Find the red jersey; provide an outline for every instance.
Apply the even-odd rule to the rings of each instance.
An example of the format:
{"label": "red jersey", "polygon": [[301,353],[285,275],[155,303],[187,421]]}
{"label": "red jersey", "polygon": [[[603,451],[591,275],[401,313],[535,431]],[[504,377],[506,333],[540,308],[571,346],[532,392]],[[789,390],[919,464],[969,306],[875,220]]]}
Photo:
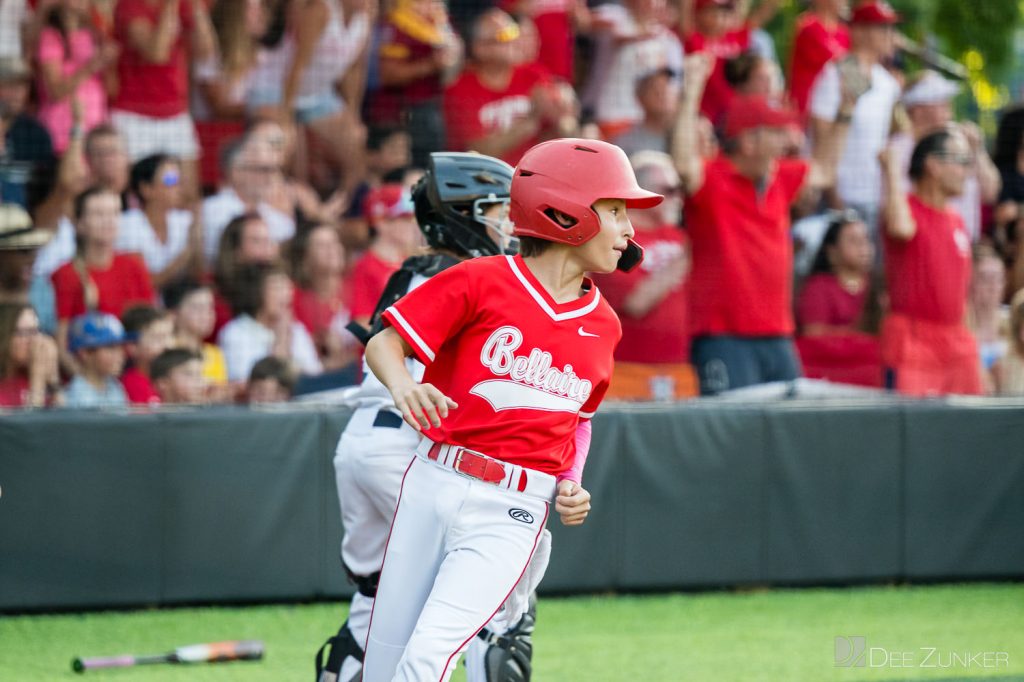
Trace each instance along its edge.
{"label": "red jersey", "polygon": [[[431,59],[436,48],[444,39],[438,28],[424,21],[417,14],[407,11],[397,10],[390,14],[380,28],[379,58],[393,60],[409,64]],[[412,81],[403,85],[390,87],[382,86],[371,95],[370,110],[374,124],[404,125],[401,114],[407,107],[438,98],[442,92],[441,74],[436,72],[431,75]]]}
{"label": "red jersey", "polygon": [[[489,134],[506,130],[518,121],[528,116],[532,107],[531,94],[536,86],[545,84],[547,80],[542,71],[534,65],[523,65],[515,67],[507,87],[501,91],[492,90],[484,85],[472,68],[465,69],[458,79],[446,89],[444,96],[444,110],[449,149],[459,151],[471,150],[474,141]],[[500,158],[513,166],[525,152],[541,140],[530,138]]]}
{"label": "red jersey", "polygon": [[839,23],[831,28],[826,27],[817,15],[807,11],[798,18],[792,52],[789,91],[792,102],[801,114],[805,114],[808,108],[810,93],[815,80],[825,64],[844,55],[848,50],[850,45],[849,30],[845,24]]}
{"label": "red jersey", "polygon": [[642,265],[629,273],[617,271],[607,275],[594,276],[611,308],[619,313],[623,331],[622,340],[615,351],[615,359],[626,362],[647,363],[682,363],[688,360],[689,336],[687,332],[686,315],[687,302],[684,279],[642,318],[632,317],[622,311],[625,301],[638,285],[685,257],[686,247],[686,234],[677,226],[668,225],[652,230],[637,230],[635,240],[646,250]]}
{"label": "red jersey", "polygon": [[687,54],[704,52],[716,58],[713,70],[708,79],[701,104],[701,112],[713,123],[717,124],[728,108],[734,93],[725,76],[725,61],[737,57],[749,48],[751,30],[748,25],[738,30],[729,32],[717,38],[710,38],[695,32],[685,38],[684,47]]}
{"label": "red jersey", "polygon": [[[155,298],[149,274],[140,255],[136,254],[116,253],[109,268],[105,270],[89,268],[87,272],[98,290],[97,310],[120,318],[125,310],[135,304],[155,304]],[[57,269],[51,277],[54,289],[58,319],[65,320],[87,312],[81,279],[72,261]]]}
{"label": "red jersey", "polygon": [[167,118],[179,115],[188,111],[188,71],[185,42],[192,27],[192,16],[191,3],[183,0],[180,4],[180,18],[182,29],[171,48],[169,60],[164,64],[156,64],[149,62],[132,46],[128,37],[128,27],[135,20],[142,19],[152,26],[155,31],[164,3],[144,0],[119,0],[115,10],[115,37],[122,49],[117,67],[119,88],[112,104],[113,108],[155,118]]}
{"label": "red jersey", "polygon": [[867,297],[868,286],[862,286],[858,292],[854,293],[842,286],[836,276],[831,273],[817,273],[807,278],[799,295],[796,306],[797,319],[801,327],[810,324],[822,324],[835,327],[856,327],[863,313]]}
{"label": "red jersey", "polygon": [[894,239],[885,233],[884,242],[887,280],[889,292],[891,311],[912,318],[943,324],[958,325],[963,323],[968,289],[971,276],[971,244],[962,219],[953,208],[939,209],[926,205],[915,194],[909,194],[908,198],[912,215],[917,227],[914,237],[909,240]]}
{"label": "red jersey", "polygon": [[612,373],[614,349],[622,334],[618,318],[590,280],[584,280],[585,295],[568,303],[556,303],[519,256],[493,256],[466,261],[441,272],[406,295],[384,313],[384,318],[413,348],[418,359],[426,365],[423,383],[430,383],[459,404],[439,426],[424,432],[432,440],[460,445],[509,462],[558,476],[573,464],[576,428],[580,418],[591,418],[603,398]]}
{"label": "red jersey", "polygon": [[351,288],[351,314],[353,318],[368,318],[372,316],[376,309],[377,304],[386,287],[388,281],[392,274],[401,267],[401,262],[394,263],[383,260],[371,250],[367,250],[355,265],[350,276]]}
{"label": "red jersey", "polygon": [[161,403],[161,398],[153,386],[151,380],[136,367],[131,367],[123,372],[121,381],[130,402],[137,405],[152,405]]}
{"label": "red jersey", "polygon": [[691,328],[693,335],[786,336],[792,334],[794,327],[791,308],[792,294],[792,247],[790,235],[790,207],[802,188],[809,164],[801,160],[781,159],[760,194],[754,182],[739,173],[727,157],[721,156],[705,164],[705,180],[700,190],[687,200],[685,208],[692,249],[693,265],[689,281]]}

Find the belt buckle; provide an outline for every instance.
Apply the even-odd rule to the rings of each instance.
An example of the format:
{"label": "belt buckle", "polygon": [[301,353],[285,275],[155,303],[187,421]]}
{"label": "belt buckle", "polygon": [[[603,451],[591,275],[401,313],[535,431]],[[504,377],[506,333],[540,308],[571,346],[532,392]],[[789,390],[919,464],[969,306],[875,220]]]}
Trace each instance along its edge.
{"label": "belt buckle", "polygon": [[497,485],[500,481],[489,481],[484,478],[482,471],[480,475],[475,475],[467,471],[463,471],[461,467],[463,460],[463,454],[468,453],[477,457],[483,461],[483,467],[486,468],[487,462],[493,459],[482,453],[465,448],[460,446],[456,454],[452,463],[452,467],[455,472],[461,475],[474,480]]}

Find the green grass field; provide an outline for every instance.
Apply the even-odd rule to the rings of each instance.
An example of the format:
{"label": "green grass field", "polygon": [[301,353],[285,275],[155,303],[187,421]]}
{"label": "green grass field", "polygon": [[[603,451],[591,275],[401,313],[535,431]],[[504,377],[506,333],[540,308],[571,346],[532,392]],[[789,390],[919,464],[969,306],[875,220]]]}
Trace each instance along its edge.
{"label": "green grass field", "polygon": [[[761,680],[769,681],[956,680],[984,678],[1024,682],[1024,584],[973,584],[915,587],[779,590],[640,596],[607,596],[542,599],[539,606],[534,680],[541,682],[702,681]],[[264,639],[268,653],[263,661],[191,666],[162,666],[87,672],[83,679],[114,681],[308,681],[313,679],[312,653],[338,625],[345,611],[338,605],[309,605],[226,608],[174,609],[0,618],[0,681],[13,682],[75,678],[69,667],[72,657],[159,652],[184,644],[225,639]],[[834,657],[835,636],[864,636],[867,649],[864,667],[836,667]],[[971,665],[962,665],[966,655],[976,655]],[[454,679],[464,680],[461,669]]]}

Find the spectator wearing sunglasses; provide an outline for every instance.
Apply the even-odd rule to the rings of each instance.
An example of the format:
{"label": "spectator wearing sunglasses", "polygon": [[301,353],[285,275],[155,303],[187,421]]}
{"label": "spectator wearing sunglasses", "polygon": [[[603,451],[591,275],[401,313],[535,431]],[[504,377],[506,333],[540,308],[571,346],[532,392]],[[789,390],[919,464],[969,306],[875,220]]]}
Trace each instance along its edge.
{"label": "spectator wearing sunglasses", "polygon": [[118,251],[138,253],[142,255],[155,287],[159,289],[171,281],[188,274],[196,274],[201,264],[201,226],[193,212],[178,209],[181,199],[181,175],[179,162],[173,157],[157,153],[136,163],[131,171],[131,187],[141,206],[123,213],[115,247]]}
{"label": "spectator wearing sunglasses", "polygon": [[960,131],[943,130],[926,136],[917,144],[911,157],[910,174],[914,187],[908,194],[903,187],[903,171],[891,147],[879,155],[888,198],[884,215],[885,232],[884,237],[886,273],[891,308],[883,324],[881,342],[888,385],[903,394],[918,396],[954,394],[981,394],[982,386],[976,340],[965,325],[967,294],[971,277],[971,244],[962,219],[950,205],[950,200],[962,193],[965,178],[973,160],[968,141]]}

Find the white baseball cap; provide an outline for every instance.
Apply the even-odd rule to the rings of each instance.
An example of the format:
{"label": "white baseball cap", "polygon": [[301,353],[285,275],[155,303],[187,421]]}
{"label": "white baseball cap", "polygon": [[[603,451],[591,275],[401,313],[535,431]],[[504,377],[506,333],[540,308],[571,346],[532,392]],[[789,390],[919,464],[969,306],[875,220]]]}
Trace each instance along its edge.
{"label": "white baseball cap", "polygon": [[951,100],[959,94],[961,89],[959,84],[943,77],[934,71],[928,70],[922,73],[904,93],[902,99],[904,106],[908,107],[941,103]]}

